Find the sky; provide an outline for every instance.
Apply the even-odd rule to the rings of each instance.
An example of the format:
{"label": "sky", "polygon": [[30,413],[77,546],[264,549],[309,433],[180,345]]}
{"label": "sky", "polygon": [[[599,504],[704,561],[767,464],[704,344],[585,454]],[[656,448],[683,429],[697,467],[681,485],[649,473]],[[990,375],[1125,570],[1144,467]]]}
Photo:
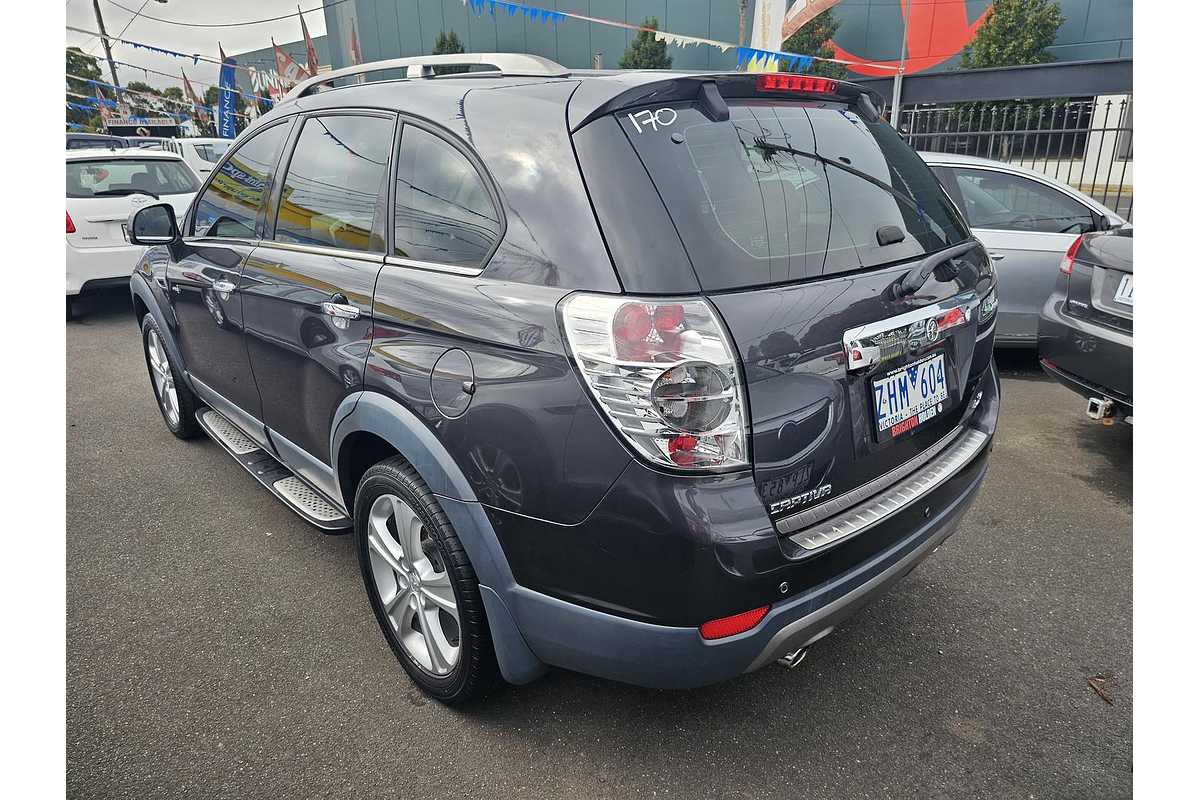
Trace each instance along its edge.
{"label": "sky", "polygon": [[[195,23],[234,23],[277,16],[318,7],[322,0],[206,0],[202,3],[191,0],[117,0],[98,0],[108,35],[117,36],[128,25],[123,38],[189,54],[195,53],[218,58],[218,40],[228,55],[270,46],[272,36],[279,45],[303,38],[298,17],[259,24],[220,28],[190,28],[136,17],[116,4],[137,11],[144,4],[143,13],[166,20]],[[216,84],[219,65],[201,61],[194,65],[191,60],[162,55],[123,44],[113,43],[113,59],[177,75],[184,68],[190,80]],[[66,0],[66,25],[91,31],[97,30],[93,0]],[[66,31],[66,46],[78,46],[98,58],[105,80],[109,80],[109,72],[98,37]],[[118,74],[123,85],[131,81],[141,81],[160,88],[182,85],[180,81],[118,65]],[[311,36],[317,37],[325,33],[324,12],[317,10],[303,14]],[[195,86],[201,94],[205,87]]]}

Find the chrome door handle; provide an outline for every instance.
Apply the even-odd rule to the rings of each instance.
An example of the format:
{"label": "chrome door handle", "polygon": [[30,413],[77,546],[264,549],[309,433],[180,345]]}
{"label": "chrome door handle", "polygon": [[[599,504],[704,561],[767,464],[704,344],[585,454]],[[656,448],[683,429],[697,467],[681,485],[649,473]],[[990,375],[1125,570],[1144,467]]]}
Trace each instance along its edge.
{"label": "chrome door handle", "polygon": [[321,303],[321,310],[323,314],[339,319],[351,320],[356,319],[360,316],[360,311],[356,306],[349,304],[326,301]]}
{"label": "chrome door handle", "polygon": [[215,291],[224,294],[232,293],[236,289],[236,285],[232,282],[224,279],[220,279],[213,282],[211,288]]}
{"label": "chrome door handle", "polygon": [[993,261],[998,261],[1002,260],[1007,256],[1003,253],[992,251],[988,251],[989,258]]}

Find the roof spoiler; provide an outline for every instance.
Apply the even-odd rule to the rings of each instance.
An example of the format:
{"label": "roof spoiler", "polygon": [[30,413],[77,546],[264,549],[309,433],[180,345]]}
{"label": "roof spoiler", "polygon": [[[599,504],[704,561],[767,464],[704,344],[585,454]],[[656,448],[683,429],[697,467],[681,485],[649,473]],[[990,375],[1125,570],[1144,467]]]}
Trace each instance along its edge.
{"label": "roof spoiler", "polygon": [[430,55],[390,59],[355,65],[317,75],[302,82],[288,92],[284,100],[295,99],[314,92],[324,85],[340,79],[380,71],[405,69],[407,80],[435,77],[435,66],[491,66],[496,68],[488,74],[543,77],[566,77],[570,71],[562,65],[537,55],[517,53],[464,53],[457,54]]}
{"label": "roof spoiler", "polygon": [[[708,116],[715,120],[728,117],[724,100],[736,98],[765,97],[837,101],[852,105],[865,117],[875,122],[881,119],[878,109],[885,103],[883,97],[873,90],[852,82],[829,79],[811,81],[824,87],[823,91],[799,89],[765,89],[761,77],[766,75],[794,75],[790,73],[714,73],[702,74],[672,75],[659,80],[630,85],[623,81],[586,81],[572,98],[568,118],[572,133],[599,117],[627,108],[651,104],[679,102],[697,102]],[[793,76],[798,79],[808,77],[801,75]]]}

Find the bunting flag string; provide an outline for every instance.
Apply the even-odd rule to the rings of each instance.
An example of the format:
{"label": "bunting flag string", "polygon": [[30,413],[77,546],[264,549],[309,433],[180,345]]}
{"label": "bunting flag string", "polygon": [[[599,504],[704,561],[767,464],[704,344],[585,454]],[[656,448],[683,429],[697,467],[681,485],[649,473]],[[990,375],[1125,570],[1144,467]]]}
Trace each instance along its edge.
{"label": "bunting flag string", "polygon": [[865,66],[884,67],[880,64],[737,46],[734,43],[667,32],[639,25],[567,11],[550,10],[531,5],[503,0],[461,0],[464,6],[469,6],[476,15],[482,15],[486,11],[495,16],[498,8],[512,16],[519,14],[527,19],[555,24],[570,19],[632,31],[652,33],[656,40],[683,47],[699,45],[712,46],[724,52],[737,48],[738,67],[756,62],[763,66],[782,64],[790,70],[806,70],[816,60],[851,66]]}
{"label": "bunting flag string", "polygon": [[[153,110],[159,110],[152,104],[156,103],[167,104],[191,108],[192,104],[184,100],[177,100],[173,98],[150,94],[122,87],[119,89],[123,94],[138,98],[144,98],[146,103],[136,105]],[[106,82],[69,73],[65,73],[65,77],[86,83],[93,87],[102,87],[109,90],[116,91],[118,87]],[[162,112],[186,119],[190,119],[191,115],[168,111],[163,108]],[[252,118],[249,114],[235,112],[237,116],[247,120]],[[112,107],[116,107],[116,101],[105,99],[105,105],[112,104]],[[84,95],[80,95],[67,91],[70,96],[86,97]]]}

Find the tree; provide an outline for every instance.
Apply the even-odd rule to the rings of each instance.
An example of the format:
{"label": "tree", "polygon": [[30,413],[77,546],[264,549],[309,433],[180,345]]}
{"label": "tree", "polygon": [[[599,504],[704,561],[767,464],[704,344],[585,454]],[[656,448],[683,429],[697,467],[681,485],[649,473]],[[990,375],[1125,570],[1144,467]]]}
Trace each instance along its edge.
{"label": "tree", "polygon": [[[788,37],[781,46],[784,52],[828,58],[833,58],[835,54],[832,46],[832,40],[842,22],[833,15],[833,9],[831,8],[819,14]],[[805,73],[840,79],[845,78],[849,72],[844,65],[828,61],[814,61]]]}
{"label": "tree", "polygon": [[[667,47],[666,42],[655,41],[654,32],[645,30],[639,32],[634,38],[623,55],[618,65],[622,69],[671,69],[672,60],[667,54]],[[659,25],[657,17],[648,17],[643,23],[643,27],[657,30]]]}
{"label": "tree", "polygon": [[[95,98],[95,87],[86,80],[101,80],[102,73],[96,58],[84,53],[79,47],[68,47],[65,54],[66,72],[84,79],[66,78],[67,91],[88,98]],[[66,121],[88,127],[97,130],[101,127],[99,115],[93,111],[87,111],[68,107],[66,111]],[[80,104],[88,103],[84,98],[67,95],[65,101]]]}
{"label": "tree", "polygon": [[170,86],[160,92],[164,98],[183,101],[184,95],[182,88],[177,86]]}
{"label": "tree", "polygon": [[981,25],[972,41],[965,46],[962,52],[961,68],[972,69],[1044,63],[1055,60],[1047,48],[1055,41],[1058,30],[1064,19],[1059,3],[1054,0],[994,0],[985,22]]}
{"label": "tree", "polygon": [[[455,31],[452,30],[448,33],[444,31],[439,33],[432,51],[433,55],[465,53],[465,49]],[[448,74],[456,74],[469,71],[469,66],[447,66],[435,67],[434,72],[439,75]]]}

